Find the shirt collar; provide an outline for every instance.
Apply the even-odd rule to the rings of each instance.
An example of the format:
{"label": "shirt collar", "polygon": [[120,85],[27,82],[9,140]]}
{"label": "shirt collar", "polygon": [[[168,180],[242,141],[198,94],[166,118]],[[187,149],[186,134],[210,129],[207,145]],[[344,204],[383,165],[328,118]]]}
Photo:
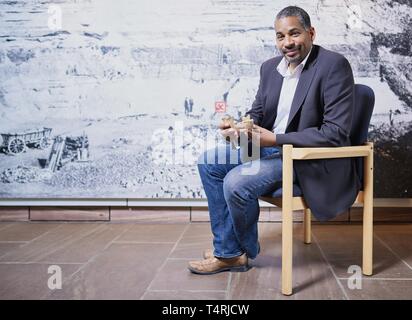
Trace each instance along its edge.
{"label": "shirt collar", "polygon": [[309,52],[304,59],[291,73],[288,67],[289,63],[287,61],[285,57],[283,57],[277,67],[277,71],[283,76],[281,77],[288,77],[292,76],[296,74],[297,76],[302,71],[309,57],[312,50],[313,46],[312,46]]}

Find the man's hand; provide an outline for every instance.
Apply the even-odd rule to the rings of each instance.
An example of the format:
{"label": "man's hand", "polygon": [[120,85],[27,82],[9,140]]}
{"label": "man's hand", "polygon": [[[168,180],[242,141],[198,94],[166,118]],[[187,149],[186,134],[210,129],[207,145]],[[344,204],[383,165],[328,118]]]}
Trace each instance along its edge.
{"label": "man's hand", "polygon": [[219,123],[218,128],[222,130],[230,128],[230,127],[231,126],[226,123],[222,121],[222,122]]}
{"label": "man's hand", "polygon": [[230,140],[235,141],[234,139],[237,139],[239,136],[239,130],[235,129],[233,124],[233,122],[231,127],[231,124],[230,119],[222,119],[218,126],[223,137],[227,140],[230,138]]}
{"label": "man's hand", "polygon": [[252,137],[252,141],[260,140],[260,147],[271,147],[276,146],[276,136],[273,132],[259,126],[255,125],[254,125],[252,131],[248,134]]}
{"label": "man's hand", "polygon": [[230,139],[237,139],[239,136],[239,131],[233,128],[230,128],[230,127],[226,129],[221,129],[220,133],[221,133],[224,138],[226,138],[230,137]]}
{"label": "man's hand", "polygon": [[226,122],[223,121],[219,124],[220,132],[226,139],[228,137],[237,139],[241,134],[245,134],[248,135],[249,131],[245,128],[244,128],[243,124],[239,123],[235,125],[230,125]]}
{"label": "man's hand", "polygon": [[230,128],[231,126],[231,121],[228,117],[224,117],[221,121],[218,126],[221,130]]}

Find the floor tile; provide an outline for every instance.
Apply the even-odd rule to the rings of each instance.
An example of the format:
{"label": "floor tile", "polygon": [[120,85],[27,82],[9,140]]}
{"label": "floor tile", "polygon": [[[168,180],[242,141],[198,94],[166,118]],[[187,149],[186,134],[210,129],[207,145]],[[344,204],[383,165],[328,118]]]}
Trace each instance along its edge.
{"label": "floor tile", "polygon": [[179,290],[171,291],[165,290],[167,291],[147,291],[143,297],[143,300],[224,300],[226,297],[226,292],[222,291],[187,291]]}
{"label": "floor tile", "polygon": [[96,254],[102,251],[108,244],[132,226],[125,224],[102,224],[89,232],[79,236],[75,239],[66,245],[61,247],[57,250],[45,255],[38,261],[49,261],[57,263],[60,262],[76,262],[85,263]]}
{"label": "floor tile", "polygon": [[188,226],[188,224],[133,224],[128,231],[123,234],[117,241],[124,241],[147,242],[175,242],[179,239],[183,232]]}
{"label": "floor tile", "polygon": [[379,241],[383,241],[384,245],[388,247],[392,251],[401,259],[407,263],[410,267],[412,272],[412,224],[400,224],[398,225],[376,225],[374,229],[375,230],[375,234]]}
{"label": "floor tile", "polygon": [[70,280],[63,284],[62,290],[54,292],[47,298],[52,299],[140,299],[172,248],[172,244],[112,244],[105,250],[82,268]]}
{"label": "floor tile", "polygon": [[323,299],[345,299],[344,291],[339,286],[339,284],[323,258],[316,244],[314,243],[307,245],[303,243],[303,229],[301,224],[294,224],[293,265],[293,290],[294,294],[289,298],[281,294],[281,225],[276,223],[271,224],[260,224],[259,229],[260,236],[261,252],[255,260],[251,260],[252,269],[245,273],[233,274],[231,283],[229,299]]}
{"label": "floor tile", "polygon": [[[303,244],[303,223],[294,223],[293,265],[293,295],[288,297],[281,295],[281,222],[259,222],[259,237],[261,252],[256,259],[249,261],[252,267],[248,272],[238,273],[226,272],[208,276],[193,275],[187,268],[187,263],[194,259],[200,259],[203,250],[212,246],[212,234],[209,222],[185,223],[110,223],[106,222],[90,223],[44,223],[22,222],[10,223],[0,222],[0,299],[127,299],[172,300],[282,299],[412,299],[412,224],[374,225],[374,276],[362,278],[362,290],[351,289],[352,274],[347,272],[350,265],[360,265],[362,256],[362,225],[347,225],[313,224],[312,245]],[[63,289],[51,290],[47,284],[51,276],[46,270],[53,264],[62,268]]]}
{"label": "floor tile", "polygon": [[[312,228],[314,235],[337,276],[345,278],[350,276],[349,267],[353,265],[362,266],[362,225],[317,225]],[[412,278],[412,270],[408,268],[405,264],[377,239],[375,238],[373,244],[373,269],[374,275],[371,277],[396,278]]]}
{"label": "floor tile", "polygon": [[9,227],[18,223],[14,222],[4,222],[0,221],[0,231],[4,230]]}
{"label": "floor tile", "polygon": [[21,246],[27,243],[26,241],[22,242],[0,242],[0,258],[4,255],[12,251],[17,249]]}
{"label": "floor tile", "polygon": [[[408,280],[374,280],[363,280],[361,289],[347,289],[346,291],[350,299],[357,300],[412,300],[412,281]],[[347,286],[347,280],[340,280],[343,286]]]}
{"label": "floor tile", "polygon": [[[40,299],[44,296],[51,293],[52,291],[48,286],[49,278],[55,275],[55,272],[48,273],[49,264],[0,264],[0,299]],[[80,265],[68,264],[60,264],[62,280],[63,281],[72,275],[75,271],[79,269]],[[54,289],[58,291],[61,289]]]}
{"label": "floor tile", "polygon": [[[0,235],[0,241],[28,241],[32,240],[49,231],[61,225],[57,223],[34,223],[20,222],[18,223],[6,224],[6,226],[1,230]],[[3,223],[0,225],[4,225]]]}
{"label": "floor tile", "polygon": [[200,223],[195,223],[189,224],[188,228],[185,231],[183,235],[182,239],[187,239],[201,237],[206,237],[204,236],[210,237],[212,236],[210,223],[208,222],[198,222]]}
{"label": "floor tile", "polygon": [[[49,256],[55,252],[63,249],[89,233],[94,232],[92,231],[100,226],[98,224],[90,223],[63,223],[56,227],[44,233],[39,237],[30,242],[15,249],[4,255],[0,259],[0,261],[15,262],[24,262],[45,261],[44,257]],[[33,226],[41,226],[41,224],[37,225],[33,223]],[[31,224],[27,224],[29,227]],[[47,227],[47,224],[43,225]]]}
{"label": "floor tile", "polygon": [[212,243],[213,237],[211,232],[209,223],[199,223],[195,224],[190,224],[180,240],[177,244],[172,253],[170,257],[175,258],[184,258],[194,260],[201,259],[204,250],[213,247]]}
{"label": "floor tile", "polygon": [[168,259],[165,264],[155,277],[149,289],[152,290],[219,290],[226,290],[230,274],[231,273],[225,272],[213,275],[196,275],[190,272],[187,267],[189,260],[177,259]]}
{"label": "floor tile", "polygon": [[191,222],[209,222],[210,220],[209,212],[208,208],[192,208],[192,210],[190,212],[190,216]]}

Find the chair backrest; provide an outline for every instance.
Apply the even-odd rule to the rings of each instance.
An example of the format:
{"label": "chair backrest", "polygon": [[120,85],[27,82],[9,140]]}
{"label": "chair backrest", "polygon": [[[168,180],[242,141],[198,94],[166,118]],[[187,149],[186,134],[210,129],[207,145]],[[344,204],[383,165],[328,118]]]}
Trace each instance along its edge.
{"label": "chair backrest", "polygon": [[[369,87],[365,85],[359,84],[355,84],[354,101],[354,108],[352,124],[350,135],[352,145],[360,145],[364,144],[367,140],[367,138],[370,121],[374,107],[375,97],[373,90]],[[364,179],[363,162],[363,158],[356,158],[356,168],[359,179],[362,187],[360,188],[363,190]]]}
{"label": "chair backrest", "polygon": [[374,106],[375,100],[375,96],[373,90],[369,87],[365,85],[359,84],[355,84],[354,97],[354,110],[351,130],[350,137],[352,145],[360,145],[364,144],[367,140],[368,129]]}

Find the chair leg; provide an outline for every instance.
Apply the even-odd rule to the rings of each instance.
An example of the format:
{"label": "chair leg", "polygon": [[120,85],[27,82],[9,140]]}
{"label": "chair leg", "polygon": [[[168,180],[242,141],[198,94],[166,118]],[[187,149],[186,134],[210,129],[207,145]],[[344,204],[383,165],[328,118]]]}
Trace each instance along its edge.
{"label": "chair leg", "polygon": [[293,210],[284,210],[283,208],[282,215],[282,294],[287,295],[292,295],[292,270],[293,248]]}
{"label": "chair leg", "polygon": [[364,161],[364,196],[363,219],[363,253],[362,270],[364,275],[373,275],[373,143],[368,143],[371,147],[371,151]]}
{"label": "chair leg", "polygon": [[368,206],[364,205],[363,214],[363,254],[362,269],[364,275],[373,275],[373,220],[372,209]]}
{"label": "chair leg", "polygon": [[304,243],[306,244],[310,244],[311,242],[311,212],[309,208],[305,208],[304,211]]}
{"label": "chair leg", "polygon": [[285,295],[292,295],[292,270],[293,248],[293,164],[292,155],[293,145],[283,145],[282,182],[282,293]]}

